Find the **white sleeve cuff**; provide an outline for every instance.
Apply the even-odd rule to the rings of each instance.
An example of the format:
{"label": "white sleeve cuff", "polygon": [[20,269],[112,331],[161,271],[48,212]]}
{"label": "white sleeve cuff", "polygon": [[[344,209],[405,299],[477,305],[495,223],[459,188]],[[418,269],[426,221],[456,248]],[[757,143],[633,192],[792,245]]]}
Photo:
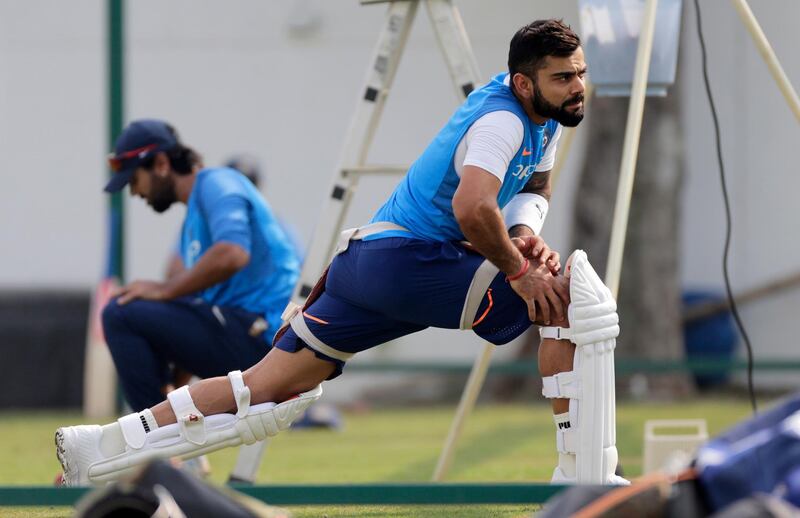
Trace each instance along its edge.
{"label": "white sleeve cuff", "polygon": [[520,193],[513,197],[503,210],[505,223],[508,230],[517,225],[523,225],[527,226],[538,236],[541,232],[549,207],[549,203],[543,196],[533,193]]}

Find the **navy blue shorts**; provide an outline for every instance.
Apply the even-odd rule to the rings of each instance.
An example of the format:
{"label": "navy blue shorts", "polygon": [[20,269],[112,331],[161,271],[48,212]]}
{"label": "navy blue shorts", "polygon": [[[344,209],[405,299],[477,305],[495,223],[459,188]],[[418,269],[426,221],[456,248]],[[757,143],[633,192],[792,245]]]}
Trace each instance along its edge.
{"label": "navy blue shorts", "polygon": [[[324,293],[304,313],[304,319],[311,333],[327,346],[344,353],[357,353],[397,338],[431,327],[458,329],[466,295],[476,270],[484,260],[483,256],[467,250],[459,242],[433,242],[397,237],[350,242],[348,250],[335,257],[330,267]],[[498,274],[483,297],[471,329],[480,337],[496,345],[504,344],[519,336],[531,325],[526,305],[505,280],[503,274]],[[290,327],[274,346],[293,353],[306,345]],[[337,363],[336,378],[341,372],[344,362],[315,350],[316,356]]]}

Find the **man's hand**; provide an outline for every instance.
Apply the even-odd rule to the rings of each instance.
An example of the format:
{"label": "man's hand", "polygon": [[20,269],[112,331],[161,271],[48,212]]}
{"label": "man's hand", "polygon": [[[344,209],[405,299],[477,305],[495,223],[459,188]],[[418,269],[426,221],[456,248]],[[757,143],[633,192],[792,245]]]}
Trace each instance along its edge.
{"label": "man's hand", "polygon": [[119,305],[123,305],[129,302],[137,299],[154,300],[164,300],[168,298],[167,295],[166,284],[154,281],[143,281],[139,280],[128,284],[118,289],[114,294]]}
{"label": "man's hand", "polygon": [[529,318],[534,322],[539,318],[549,325],[551,318],[561,320],[566,313],[565,308],[569,298],[568,292],[554,274],[560,269],[560,258],[549,249],[541,238],[523,237],[515,243],[509,239],[501,211],[497,203],[497,196],[502,183],[495,175],[477,166],[465,165],[452,202],[453,212],[464,235],[476,250],[507,276],[515,277],[527,260],[529,264],[525,274],[511,282],[512,289],[528,304]]}
{"label": "man's hand", "polygon": [[561,271],[560,257],[559,253],[551,249],[540,236],[531,235],[533,236],[525,236],[513,237],[511,240],[515,247],[527,258],[533,262],[532,266],[542,265],[546,265],[553,275],[557,275]]}
{"label": "man's hand", "polygon": [[548,265],[532,263],[526,273],[518,279],[509,282],[512,288],[526,303],[528,307],[529,319],[533,322],[541,322],[545,325],[550,325],[550,321],[563,321],[566,315],[566,309],[569,303],[569,292],[566,280],[563,276],[557,276],[552,274]]}

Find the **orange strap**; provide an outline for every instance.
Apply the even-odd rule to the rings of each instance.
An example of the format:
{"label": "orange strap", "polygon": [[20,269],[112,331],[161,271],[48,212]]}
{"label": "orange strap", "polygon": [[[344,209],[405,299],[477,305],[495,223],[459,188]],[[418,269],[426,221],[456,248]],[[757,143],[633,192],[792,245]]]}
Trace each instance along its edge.
{"label": "orange strap", "polygon": [[487,291],[488,302],[488,306],[482,314],[477,320],[473,322],[472,327],[474,327],[481,323],[487,315],[491,309],[493,305],[492,290],[490,287]]}

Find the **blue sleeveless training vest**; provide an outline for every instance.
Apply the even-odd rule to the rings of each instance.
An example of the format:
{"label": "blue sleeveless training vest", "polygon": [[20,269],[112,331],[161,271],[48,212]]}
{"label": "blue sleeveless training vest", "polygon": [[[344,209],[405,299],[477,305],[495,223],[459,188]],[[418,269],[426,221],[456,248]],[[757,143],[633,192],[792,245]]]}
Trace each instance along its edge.
{"label": "blue sleeveless training vest", "polygon": [[[524,133],[522,144],[510,164],[498,194],[497,202],[501,209],[524,187],[544,154],[545,147],[556,132],[559,124],[551,119],[541,126],[532,122],[511,90],[504,82],[507,72],[496,76],[487,84],[471,93],[423,153],[412,165],[407,174],[386,202],[373,217],[372,222],[387,221],[406,227],[414,238],[436,241],[463,240],[464,237],[453,213],[452,200],[460,179],[455,170],[454,158],[458,145],[472,124],[485,114],[495,111],[508,111],[517,115],[523,123]],[[398,231],[388,231],[366,238],[371,239],[386,237],[409,237],[409,233]]]}

